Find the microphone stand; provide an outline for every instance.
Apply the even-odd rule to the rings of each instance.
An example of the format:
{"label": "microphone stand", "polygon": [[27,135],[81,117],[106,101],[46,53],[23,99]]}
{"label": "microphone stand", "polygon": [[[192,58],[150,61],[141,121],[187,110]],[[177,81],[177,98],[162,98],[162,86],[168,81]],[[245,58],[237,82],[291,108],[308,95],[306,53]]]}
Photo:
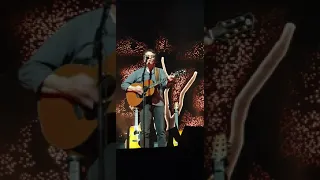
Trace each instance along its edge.
{"label": "microphone stand", "polygon": [[104,5],[100,24],[96,31],[95,37],[94,40],[93,59],[97,59],[98,63],[98,82],[99,98],[97,107],[98,109],[97,120],[98,118],[98,140],[99,144],[98,149],[99,147],[98,169],[98,173],[99,180],[105,180],[104,173],[105,168],[104,159],[105,136],[105,126],[108,126],[108,123],[107,116],[104,117],[105,111],[104,113],[105,108],[103,108],[103,96],[107,94],[107,87],[102,87],[103,81],[105,76],[102,70],[103,53],[102,52],[103,48],[102,39],[103,35],[107,35],[107,32],[103,33],[108,16],[110,7],[110,5],[106,2]]}
{"label": "microphone stand", "polygon": [[145,60],[144,70],[143,71],[142,77],[143,95],[142,93],[143,103],[142,107],[143,111],[143,119],[142,117],[143,125],[143,134],[144,132],[143,139],[144,143],[143,144],[143,148],[147,147],[146,146],[146,136],[145,138],[146,132],[145,133],[146,128],[145,125],[146,127],[145,117],[146,119],[145,115],[146,116],[145,110],[146,112],[145,108],[146,102],[145,100],[146,98],[145,94],[146,96],[146,90],[147,92],[148,88],[145,88],[145,73],[147,66],[147,64],[148,56]]}

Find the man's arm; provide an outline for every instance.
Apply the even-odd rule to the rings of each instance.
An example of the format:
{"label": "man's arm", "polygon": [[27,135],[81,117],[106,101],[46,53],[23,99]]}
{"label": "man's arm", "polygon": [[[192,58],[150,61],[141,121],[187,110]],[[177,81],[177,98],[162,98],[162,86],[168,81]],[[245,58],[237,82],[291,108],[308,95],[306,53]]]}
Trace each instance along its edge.
{"label": "man's arm", "polygon": [[135,89],[132,85],[131,87],[132,82],[133,84],[137,78],[137,74],[136,72],[138,71],[136,71],[134,72],[126,78],[122,84],[121,83],[121,88],[125,91],[135,91]]}
{"label": "man's arm", "polygon": [[173,83],[174,82],[169,82],[167,78],[167,76],[163,69],[161,67],[160,70],[161,78],[166,78],[166,79],[161,85],[162,88],[164,89],[172,87]]}
{"label": "man's arm", "polygon": [[59,29],[54,35],[47,40],[31,58],[29,61],[20,68],[18,76],[21,83],[26,89],[30,89],[37,93],[39,92],[46,93],[54,93],[66,91],[64,88],[68,87],[68,82],[66,78],[58,76],[52,73],[55,69],[61,66],[66,57],[71,56],[75,48],[76,43],[76,39],[79,26],[79,22],[75,20],[72,20]]}

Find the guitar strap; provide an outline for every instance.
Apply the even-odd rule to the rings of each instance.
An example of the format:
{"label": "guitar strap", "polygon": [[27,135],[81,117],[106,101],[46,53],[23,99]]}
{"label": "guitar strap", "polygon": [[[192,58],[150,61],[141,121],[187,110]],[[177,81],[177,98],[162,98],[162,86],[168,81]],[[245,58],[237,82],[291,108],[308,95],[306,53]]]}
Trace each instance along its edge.
{"label": "guitar strap", "polygon": [[[155,96],[152,96],[152,102],[153,104],[157,104],[159,101],[163,101],[164,102],[163,98],[161,96],[157,90],[154,92],[158,92],[153,95]],[[159,82],[160,78],[159,76],[160,76],[159,70],[160,72],[159,68],[155,67],[155,76],[156,82]]]}
{"label": "guitar strap", "polygon": [[159,68],[156,67],[155,70],[155,76],[156,82],[159,82]]}

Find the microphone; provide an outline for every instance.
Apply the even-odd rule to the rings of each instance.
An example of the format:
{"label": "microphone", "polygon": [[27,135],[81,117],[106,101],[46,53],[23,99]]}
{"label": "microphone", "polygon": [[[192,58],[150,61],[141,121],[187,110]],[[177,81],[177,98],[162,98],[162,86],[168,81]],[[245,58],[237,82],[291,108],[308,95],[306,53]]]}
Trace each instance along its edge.
{"label": "microphone", "polygon": [[146,56],[144,62],[147,63],[147,62],[150,57]]}

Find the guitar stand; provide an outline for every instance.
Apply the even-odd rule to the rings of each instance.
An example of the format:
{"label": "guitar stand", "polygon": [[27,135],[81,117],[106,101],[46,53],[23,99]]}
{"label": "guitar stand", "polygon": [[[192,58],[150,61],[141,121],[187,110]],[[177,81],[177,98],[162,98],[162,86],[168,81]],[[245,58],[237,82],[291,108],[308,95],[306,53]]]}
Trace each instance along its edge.
{"label": "guitar stand", "polygon": [[166,146],[170,147],[174,147],[174,142],[173,140],[174,138],[179,145],[180,137],[181,137],[178,129],[179,125],[178,120],[179,122],[179,109],[178,111],[179,106],[178,102],[175,102],[174,107],[174,113],[175,127],[172,128],[167,131],[169,132],[168,145]]}
{"label": "guitar stand", "polygon": [[83,178],[81,176],[82,172],[81,171],[81,163],[80,163],[83,158],[84,157],[75,153],[71,153],[68,155],[67,162],[68,160],[69,172],[69,176],[70,180],[83,180]]}

